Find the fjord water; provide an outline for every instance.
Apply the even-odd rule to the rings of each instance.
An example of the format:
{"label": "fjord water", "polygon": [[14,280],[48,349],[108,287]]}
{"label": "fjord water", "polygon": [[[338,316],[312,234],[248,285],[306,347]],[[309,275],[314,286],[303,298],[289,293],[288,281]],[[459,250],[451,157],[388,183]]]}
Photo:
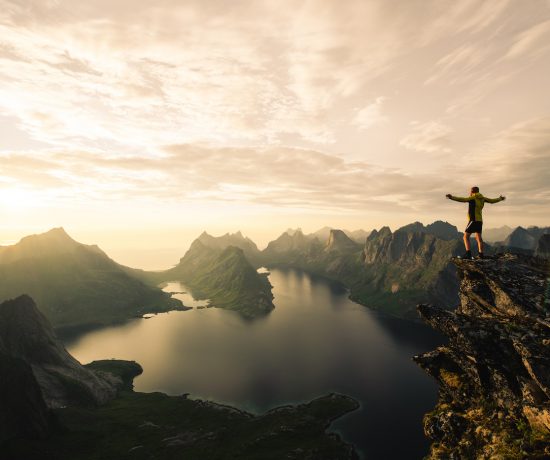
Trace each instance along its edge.
{"label": "fjord water", "polygon": [[[383,316],[348,299],[346,290],[337,284],[294,270],[274,269],[269,277],[273,287],[275,309],[267,317],[246,321],[238,313],[214,308],[202,308],[187,294],[174,294],[194,310],[161,314],[149,319],[136,319],[124,324],[87,333],[66,343],[69,352],[84,363],[97,359],[114,358],[134,360],[143,365],[144,373],[135,380],[135,391],[159,391],[174,395],[189,393],[192,398],[209,399],[259,413],[282,404],[303,402],[333,391],[350,395],[361,402],[361,408],[334,422],[331,428],[357,447],[363,457],[368,459],[421,458],[427,451],[428,444],[422,433],[422,416],[436,404],[437,385],[410,360],[414,354],[431,349],[441,343],[441,338],[425,326]],[[164,289],[171,292],[186,290],[178,283],[170,283]]]}

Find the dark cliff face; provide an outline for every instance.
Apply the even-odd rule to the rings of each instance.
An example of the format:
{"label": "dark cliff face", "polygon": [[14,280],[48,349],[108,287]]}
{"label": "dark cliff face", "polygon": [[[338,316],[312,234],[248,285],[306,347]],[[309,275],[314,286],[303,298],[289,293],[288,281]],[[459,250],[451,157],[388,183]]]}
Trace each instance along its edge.
{"label": "dark cliff face", "polygon": [[[427,232],[424,226],[422,231],[414,231],[410,229],[420,229],[418,225],[412,224],[392,233],[388,227],[382,228],[379,232],[375,231],[368,237],[363,250],[364,268],[370,289],[383,293],[391,294],[398,301],[402,296],[402,302],[410,304],[411,300],[423,298],[433,302],[443,302],[450,305],[455,305],[458,301],[458,284],[455,274],[455,268],[450,262],[451,257],[462,251],[462,242],[457,239],[443,239]],[[392,300],[390,296],[383,301]]]}
{"label": "dark cliff face", "polygon": [[418,309],[421,315],[428,323],[448,336],[450,344],[414,358],[416,362],[440,383],[439,401],[434,411],[425,417],[425,433],[433,442],[429,457],[433,459],[492,458],[550,458],[550,310],[548,286],[549,267],[547,261],[527,256],[508,254],[481,261],[454,260],[460,277],[460,305],[454,312],[427,305],[419,305]]}
{"label": "dark cliff face", "polygon": [[[107,376],[98,375],[86,369],[66,351],[63,345],[56,337],[48,321],[29,296],[24,295],[0,304],[0,340],[2,348],[0,352],[11,358],[21,361],[20,371],[24,377],[26,366],[32,369],[32,373],[40,388],[42,396],[47,406],[53,408],[76,404],[93,405],[104,403],[115,396],[118,382]],[[25,377],[25,381],[31,393],[33,383]]]}
{"label": "dark cliff face", "polygon": [[13,438],[42,438],[48,435],[52,427],[52,416],[42,396],[41,390],[33,374],[31,367],[21,359],[15,358],[6,354],[0,350],[0,446],[5,442]]}

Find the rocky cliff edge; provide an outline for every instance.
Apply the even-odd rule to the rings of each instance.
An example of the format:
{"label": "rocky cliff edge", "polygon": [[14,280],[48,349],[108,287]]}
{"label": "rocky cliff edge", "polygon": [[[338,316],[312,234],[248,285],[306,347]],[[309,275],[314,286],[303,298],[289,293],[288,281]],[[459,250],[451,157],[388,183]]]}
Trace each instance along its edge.
{"label": "rocky cliff edge", "polygon": [[439,401],[434,411],[426,415],[423,429],[432,442],[428,459],[496,458],[524,458],[535,459],[550,458],[550,325],[549,260],[505,253],[485,260],[454,260],[461,282],[459,307],[452,311],[425,304],[418,306],[418,311],[425,321],[448,337],[448,344],[430,352],[414,357],[415,361],[440,383]]}

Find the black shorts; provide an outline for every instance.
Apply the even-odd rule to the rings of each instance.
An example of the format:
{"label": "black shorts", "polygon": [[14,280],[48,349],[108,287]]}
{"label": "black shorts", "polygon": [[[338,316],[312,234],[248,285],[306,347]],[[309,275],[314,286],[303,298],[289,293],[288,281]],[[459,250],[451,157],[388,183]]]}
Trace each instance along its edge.
{"label": "black shorts", "polygon": [[483,221],[470,221],[467,226],[465,230],[466,233],[477,233],[481,234],[482,232]]}

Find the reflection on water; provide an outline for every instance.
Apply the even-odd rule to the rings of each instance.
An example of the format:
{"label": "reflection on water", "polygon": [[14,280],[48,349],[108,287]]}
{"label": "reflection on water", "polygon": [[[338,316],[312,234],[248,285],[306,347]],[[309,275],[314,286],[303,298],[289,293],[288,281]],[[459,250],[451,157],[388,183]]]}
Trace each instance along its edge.
{"label": "reflection on water", "polygon": [[188,288],[179,282],[168,282],[164,283],[162,289],[166,292],[171,293],[174,298],[181,300],[184,306],[194,308],[208,305],[208,300],[195,300]]}
{"label": "reflection on water", "polygon": [[[259,413],[281,404],[306,401],[331,391],[347,394],[361,401],[361,409],[333,423],[332,428],[358,447],[366,458],[421,458],[427,450],[427,443],[422,434],[422,416],[435,405],[437,391],[436,386],[411,360],[412,355],[432,348],[440,342],[440,337],[424,326],[379,316],[374,312],[349,300],[346,291],[340,285],[294,270],[273,269],[269,277],[273,287],[275,310],[267,316],[252,322],[244,320],[234,312],[213,308],[161,314],[149,320],[137,319],[123,325],[91,332],[65,345],[82,362],[113,357],[139,361],[145,372],[135,380],[136,391],[160,391],[172,394],[190,393],[193,397],[211,399]],[[163,289],[172,292],[187,290],[178,283],[171,283]],[[186,305],[193,306],[179,297],[186,294],[176,294]]]}

